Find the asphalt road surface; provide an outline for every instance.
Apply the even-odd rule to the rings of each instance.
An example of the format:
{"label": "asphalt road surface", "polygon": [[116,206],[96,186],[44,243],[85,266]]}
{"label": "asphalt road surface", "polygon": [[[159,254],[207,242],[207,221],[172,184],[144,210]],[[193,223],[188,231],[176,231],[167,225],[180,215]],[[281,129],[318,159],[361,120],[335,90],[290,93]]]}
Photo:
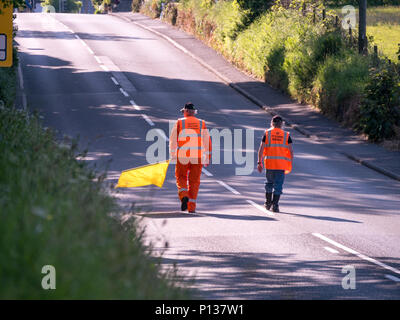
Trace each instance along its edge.
{"label": "asphalt road surface", "polygon": [[[237,169],[245,166],[236,160],[231,164],[211,164],[202,175],[197,214],[180,213],[173,164],[169,168],[163,189],[154,186],[119,190],[116,194],[127,211],[131,206],[145,228],[146,240],[154,244],[154,255],[162,254],[165,268],[177,264],[181,274],[194,279],[195,295],[201,298],[243,299],[400,299],[400,184],[361,165],[291,130],[295,158],[293,172],[287,175],[281,200],[281,213],[272,214],[263,210],[264,194],[264,176],[255,170],[248,175],[237,175]],[[168,137],[169,121],[180,117],[179,109],[186,101],[192,101],[199,109],[199,117],[205,120],[210,129],[241,129],[240,137],[246,142],[245,131],[254,133],[247,142],[235,148],[247,153],[250,163],[255,166],[260,139],[270,120],[270,116],[225,84],[217,77],[165,40],[146,30],[112,16],[102,15],[44,14],[18,14],[17,21],[19,29],[17,39],[20,51],[23,100],[30,110],[38,110],[43,117],[44,125],[58,130],[60,135],[79,136],[81,148],[88,147],[89,152],[84,159],[101,170],[107,168],[109,181],[115,183],[122,170],[146,164],[146,151],[155,141],[145,141],[151,129],[161,129]],[[228,159],[234,147],[221,143],[221,163],[225,151]],[[161,132],[158,138],[167,146],[167,142]]]}

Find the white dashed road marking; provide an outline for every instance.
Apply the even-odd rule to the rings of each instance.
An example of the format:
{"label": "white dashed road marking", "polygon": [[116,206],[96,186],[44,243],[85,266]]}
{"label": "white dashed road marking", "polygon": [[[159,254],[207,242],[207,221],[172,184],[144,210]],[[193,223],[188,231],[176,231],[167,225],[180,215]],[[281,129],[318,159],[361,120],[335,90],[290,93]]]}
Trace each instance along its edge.
{"label": "white dashed road marking", "polygon": [[251,200],[246,200],[247,202],[256,208],[264,213],[265,213],[271,216],[275,216],[273,215],[275,214],[269,211],[264,207],[258,204]]}
{"label": "white dashed road marking", "polygon": [[330,239],[329,238],[318,233],[312,233],[312,235],[321,239],[347,252],[357,256],[362,259],[368,261],[386,269],[386,270],[390,270],[392,272],[400,275],[400,270],[399,270],[377,260],[364,255],[335,241]]}
{"label": "white dashed road marking", "polygon": [[111,77],[111,79],[115,85],[119,85],[118,81],[113,77]]}
{"label": "white dashed road marking", "polygon": [[228,190],[232,192],[233,194],[240,195],[240,193],[236,190],[230,186],[228,185],[224,182],[220,180],[216,180],[216,182],[220,184],[220,185],[224,187]]}
{"label": "white dashed road marking", "polygon": [[137,110],[140,111],[141,109],[135,102],[134,100],[130,100],[131,105]]}
{"label": "white dashed road marking", "polygon": [[129,97],[129,94],[122,88],[120,88],[121,93],[126,97]]}
{"label": "white dashed road marking", "polygon": [[141,114],[141,115],[150,126],[154,126],[154,124],[152,120],[146,115],[145,114]]}
{"label": "white dashed road marking", "polygon": [[400,282],[400,278],[396,277],[392,275],[385,275],[385,277],[391,280],[396,282]]}
{"label": "white dashed road marking", "polygon": [[213,176],[213,174],[204,168],[202,168],[202,171],[206,176],[211,177]]}
{"label": "white dashed road marking", "polygon": [[332,253],[336,254],[340,253],[338,251],[332,248],[328,247],[324,247],[324,249]]}

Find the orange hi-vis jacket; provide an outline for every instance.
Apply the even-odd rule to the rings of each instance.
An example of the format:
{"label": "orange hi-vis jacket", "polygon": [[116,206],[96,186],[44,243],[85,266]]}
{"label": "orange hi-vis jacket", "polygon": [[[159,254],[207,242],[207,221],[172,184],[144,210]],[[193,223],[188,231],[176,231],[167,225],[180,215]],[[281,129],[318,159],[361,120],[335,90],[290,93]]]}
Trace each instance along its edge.
{"label": "orange hi-vis jacket", "polygon": [[199,119],[193,116],[187,116],[189,117],[180,118],[175,125],[171,134],[170,141],[170,146],[171,156],[176,157],[184,162],[190,159],[192,163],[208,163],[211,156],[211,140],[204,120]]}
{"label": "orange hi-vis jacket", "polygon": [[265,147],[263,151],[264,163],[265,169],[276,170],[285,170],[285,173],[289,173],[292,169],[292,165],[290,149],[288,141],[289,137],[289,133],[279,128],[271,128],[265,131],[266,140],[265,141]]}

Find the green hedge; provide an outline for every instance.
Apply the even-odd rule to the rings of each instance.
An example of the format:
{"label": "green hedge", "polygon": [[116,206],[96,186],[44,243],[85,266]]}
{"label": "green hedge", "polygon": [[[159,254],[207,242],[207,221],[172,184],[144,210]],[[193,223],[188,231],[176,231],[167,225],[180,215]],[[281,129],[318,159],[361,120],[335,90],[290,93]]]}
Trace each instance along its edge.
{"label": "green hedge", "polygon": [[[287,93],[300,102],[312,104],[329,116],[366,134],[372,140],[376,141],[393,137],[393,127],[399,125],[400,118],[395,110],[399,104],[399,100],[395,97],[388,113],[384,113],[380,121],[387,121],[392,129],[374,131],[369,128],[375,124],[366,125],[365,121],[371,121],[362,108],[368,98],[368,105],[376,103],[366,92],[379,92],[369,88],[376,86],[371,68],[380,62],[370,56],[366,57],[357,54],[357,33],[351,38],[340,28],[341,22],[335,24],[335,11],[326,10],[326,19],[322,21],[322,3],[305,1],[307,12],[303,12],[303,1],[292,1],[290,8],[277,3],[266,11],[262,8],[257,11],[250,5],[252,1],[231,0],[214,2],[207,0],[182,0],[177,8],[177,25],[186,31],[193,33],[220,52],[229,60],[258,78],[263,79],[275,87]],[[317,7],[315,19],[311,9],[312,5]],[[396,81],[388,83],[394,89]]]}
{"label": "green hedge", "polygon": [[16,96],[17,80],[17,71],[18,61],[17,52],[14,48],[13,55],[13,66],[9,68],[0,67],[0,106],[2,105],[8,107],[13,107]]}
{"label": "green hedge", "polygon": [[400,128],[400,82],[399,69],[394,65],[385,63],[381,63],[380,65],[370,70],[370,75],[364,91],[364,98],[361,104],[360,111],[360,118],[357,124],[358,129],[367,134],[371,141],[378,141],[384,138],[392,138],[395,134],[395,127]]}

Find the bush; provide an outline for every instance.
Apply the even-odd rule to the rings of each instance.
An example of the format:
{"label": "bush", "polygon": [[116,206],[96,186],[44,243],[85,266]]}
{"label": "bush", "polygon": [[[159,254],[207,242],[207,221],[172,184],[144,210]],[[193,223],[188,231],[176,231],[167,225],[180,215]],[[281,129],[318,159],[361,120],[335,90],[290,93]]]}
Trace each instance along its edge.
{"label": "bush", "polygon": [[297,27],[298,31],[293,36],[288,38],[286,42],[286,50],[287,52],[283,68],[288,74],[289,82],[288,92],[300,101],[312,103],[312,92],[319,67],[323,64],[329,56],[334,56],[339,54],[343,47],[343,41],[339,33],[333,32],[321,33],[320,31],[309,24],[302,24]]}
{"label": "bush", "polygon": [[13,107],[14,103],[16,97],[17,83],[16,71],[18,66],[18,58],[16,49],[14,47],[13,54],[13,67],[6,67],[0,68],[0,106]]}
{"label": "bush", "polygon": [[360,118],[357,128],[368,136],[369,140],[374,141],[380,141],[384,139],[392,138],[395,135],[394,126],[400,126],[400,76],[394,65],[382,64],[381,66],[371,69],[369,78],[364,93],[364,97],[360,109]]}
{"label": "bush", "polygon": [[256,19],[258,17],[264,13],[272,6],[275,1],[273,0],[236,0],[236,1],[242,10],[248,12],[248,16],[247,21],[250,23]]}
{"label": "bush", "polygon": [[349,50],[343,52],[339,55],[332,55],[327,58],[324,63],[319,66],[313,86],[313,104],[319,108],[324,113],[331,116],[337,120],[350,125],[354,124],[357,120],[359,111],[358,108],[365,85],[368,78],[368,67],[370,62],[368,58],[360,56],[356,53]]}
{"label": "bush", "polygon": [[161,13],[161,4],[165,2],[166,1],[160,0],[144,0],[140,8],[140,12],[141,12],[149,16],[154,19],[155,18],[159,18]]}
{"label": "bush", "polygon": [[215,30],[213,36],[214,40],[218,42],[228,54],[232,54],[234,51],[234,43],[240,31],[244,29],[247,22],[249,11],[241,8],[236,0],[232,1],[219,1],[213,8],[210,12],[208,18],[215,26]]}
{"label": "bush", "polygon": [[[72,13],[79,13],[80,10],[82,6],[82,1],[66,0],[65,3],[62,8],[63,8],[63,12]],[[60,12],[60,6],[59,8],[60,2],[59,0],[46,0],[41,3],[42,7],[43,6],[51,5],[52,6],[55,8],[56,12]]]}
{"label": "bush", "polygon": [[163,20],[171,24],[171,25],[175,25],[176,24],[178,12],[177,5],[176,3],[168,3],[165,7],[163,16]]}
{"label": "bush", "polygon": [[134,12],[139,12],[143,2],[143,0],[132,0],[132,5],[131,5],[133,13]]}
{"label": "bush", "polygon": [[271,85],[275,88],[279,89],[284,92],[288,91],[289,80],[286,72],[283,67],[285,56],[285,49],[284,45],[275,45],[268,54],[266,58],[266,66],[265,77]]}

